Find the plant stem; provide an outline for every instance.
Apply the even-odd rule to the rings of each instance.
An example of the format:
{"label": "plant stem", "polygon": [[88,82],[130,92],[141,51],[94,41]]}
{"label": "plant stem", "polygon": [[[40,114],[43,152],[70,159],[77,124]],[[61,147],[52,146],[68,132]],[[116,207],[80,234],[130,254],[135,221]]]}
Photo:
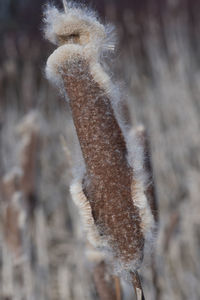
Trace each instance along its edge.
{"label": "plant stem", "polygon": [[138,300],[145,300],[145,299],[141,283],[139,275],[137,271],[133,272],[130,272],[130,273],[132,277],[132,281],[135,292],[136,298]]}

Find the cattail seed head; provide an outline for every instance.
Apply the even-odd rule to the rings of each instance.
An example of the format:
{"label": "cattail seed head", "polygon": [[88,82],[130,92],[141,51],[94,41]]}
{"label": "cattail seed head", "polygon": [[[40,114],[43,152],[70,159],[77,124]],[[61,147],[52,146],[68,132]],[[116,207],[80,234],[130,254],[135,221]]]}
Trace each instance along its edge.
{"label": "cattail seed head", "polygon": [[81,212],[90,241],[98,248],[105,252],[111,252],[113,259],[117,264],[119,271],[133,271],[140,267],[143,257],[144,246],[154,225],[154,221],[145,192],[145,185],[141,176],[143,171],[144,159],[141,145],[135,138],[133,146],[121,123],[115,108],[114,101],[121,96],[115,93],[115,86],[103,68],[100,61],[103,45],[108,42],[106,27],[99,22],[94,13],[87,10],[78,8],[71,3],[62,13],[53,7],[48,7],[45,14],[45,37],[59,46],[48,59],[46,69],[47,77],[64,89],[68,98],[85,165],[85,173],[81,181],[71,188],[71,193]]}

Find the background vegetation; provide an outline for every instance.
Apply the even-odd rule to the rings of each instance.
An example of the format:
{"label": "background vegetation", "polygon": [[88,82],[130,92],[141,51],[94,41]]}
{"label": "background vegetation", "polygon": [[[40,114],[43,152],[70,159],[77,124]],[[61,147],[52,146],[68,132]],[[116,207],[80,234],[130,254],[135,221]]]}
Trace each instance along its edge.
{"label": "background vegetation", "polygon": [[[48,83],[43,74],[46,60],[52,49],[42,38],[41,23],[43,1],[7,0],[0,2],[0,132],[0,174],[1,178],[0,203],[0,299],[78,299],[97,299],[92,273],[91,253],[84,254],[85,241],[79,222],[79,217],[69,194],[69,186],[72,176],[70,169],[71,159],[65,145],[74,153],[76,141],[68,105]],[[152,155],[160,214],[160,226],[156,251],[155,268],[158,274],[157,281],[148,264],[143,271],[144,288],[147,299],[186,299],[195,300],[200,298],[200,206],[199,202],[200,188],[200,137],[199,133],[200,125],[200,64],[199,21],[200,5],[198,1],[182,0],[104,1],[92,1],[92,6],[98,10],[102,18],[115,24],[119,35],[119,49],[111,62],[115,79],[121,81],[128,102],[132,124],[144,123],[148,129],[151,141]],[[124,282],[124,299],[132,299],[132,291]],[[61,7],[60,1],[54,1],[57,5]]]}

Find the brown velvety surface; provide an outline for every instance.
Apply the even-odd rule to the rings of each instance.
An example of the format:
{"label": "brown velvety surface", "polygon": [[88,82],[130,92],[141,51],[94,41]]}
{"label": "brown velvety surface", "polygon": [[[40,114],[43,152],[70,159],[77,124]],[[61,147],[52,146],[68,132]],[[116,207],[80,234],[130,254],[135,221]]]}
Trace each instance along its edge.
{"label": "brown velvety surface", "polygon": [[144,241],[143,235],[140,228],[140,219],[138,209],[134,206],[131,194],[131,183],[133,179],[132,169],[128,166],[126,158],[126,145],[120,128],[116,120],[110,101],[105,93],[93,79],[89,72],[88,64],[80,59],[71,66],[66,66],[65,73],[63,77],[65,88],[69,97],[74,122],[81,147],[86,166],[87,173],[84,180],[84,189],[92,208],[92,212],[100,233],[110,240],[109,242],[115,250],[115,254],[127,262],[133,259],[141,258]]}

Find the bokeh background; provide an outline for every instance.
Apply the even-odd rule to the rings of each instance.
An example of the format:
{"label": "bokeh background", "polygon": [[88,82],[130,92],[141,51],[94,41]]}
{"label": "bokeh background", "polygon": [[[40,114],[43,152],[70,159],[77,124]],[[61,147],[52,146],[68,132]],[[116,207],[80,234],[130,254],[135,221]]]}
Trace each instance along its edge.
{"label": "bokeh background", "polygon": [[[45,61],[54,48],[42,38],[42,8],[46,1],[38,0],[1,0],[0,5],[0,198],[0,299],[5,300],[19,299],[80,300],[89,300],[98,299],[93,277],[93,264],[85,250],[85,237],[80,224],[80,218],[69,194],[69,186],[72,179],[71,164],[78,159],[74,154],[77,143],[68,105],[56,89],[49,85],[44,75]],[[133,126],[142,123],[147,127],[150,137],[152,157],[159,208],[160,220],[158,239],[155,249],[156,256],[153,272],[150,265],[145,265],[142,271],[142,277],[145,295],[148,300],[183,299],[196,300],[200,298],[200,133],[200,1],[191,0],[114,0],[91,0],[90,5],[98,11],[103,20],[115,24],[118,35],[118,48],[115,55],[110,60],[113,71],[113,77],[120,86],[127,101]],[[123,281],[123,299],[133,299],[133,290]],[[61,1],[53,1],[58,7],[62,7]]]}

